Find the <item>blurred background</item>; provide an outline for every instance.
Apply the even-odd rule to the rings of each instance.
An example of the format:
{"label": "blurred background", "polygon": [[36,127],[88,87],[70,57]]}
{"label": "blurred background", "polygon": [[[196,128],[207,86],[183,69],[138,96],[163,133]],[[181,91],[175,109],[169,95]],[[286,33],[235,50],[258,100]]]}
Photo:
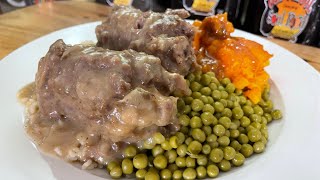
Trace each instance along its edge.
{"label": "blurred background", "polygon": [[[192,14],[191,19],[202,19],[207,16],[219,13],[227,12],[229,21],[233,23],[236,28],[255,34],[279,38],[287,40],[295,43],[299,43],[316,47],[320,47],[320,0],[77,0],[80,1],[90,1],[103,4],[110,6],[116,4],[133,6],[144,11],[151,10],[161,12],[168,8],[176,9],[179,8],[185,8]],[[20,8],[24,8],[31,5],[46,2],[54,0],[0,0],[0,14],[9,12]]]}

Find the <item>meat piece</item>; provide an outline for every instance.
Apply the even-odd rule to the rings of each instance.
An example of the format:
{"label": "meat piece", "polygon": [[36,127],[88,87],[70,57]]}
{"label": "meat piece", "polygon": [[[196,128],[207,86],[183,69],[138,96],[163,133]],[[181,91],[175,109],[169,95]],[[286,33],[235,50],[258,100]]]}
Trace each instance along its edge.
{"label": "meat piece", "polygon": [[193,27],[183,19],[181,17],[185,18],[188,14],[185,10],[169,10],[165,13],[157,13],[149,11],[147,12],[142,12],[139,10],[128,7],[115,7],[112,12],[102,24],[96,27],[96,34],[98,41],[97,45],[107,49],[118,50],[132,49],[159,57],[161,60],[162,66],[170,72],[178,73],[185,76],[190,70],[192,62],[194,62],[195,58],[191,42],[193,38],[194,32]]}
{"label": "meat piece", "polygon": [[183,75],[169,72],[162,67],[160,59],[154,56],[132,50],[116,51],[88,45],[67,46],[62,40],[57,40],[50,48],[46,56],[40,60],[36,77],[35,86],[27,86],[28,94],[21,90],[21,96],[29,96],[30,92],[34,104],[26,109],[33,109],[27,118],[26,131],[42,151],[57,155],[64,159],[72,161],[79,160],[84,162],[91,160],[105,165],[110,159],[117,157],[126,143],[136,143],[149,137],[157,131],[170,133],[178,128],[177,113],[177,98],[169,95],[174,92],[185,94],[191,94]]}
{"label": "meat piece", "polygon": [[[120,52],[89,46],[87,47],[82,45],[70,46],[65,45],[62,40],[59,40],[51,46],[47,55],[41,59],[36,77],[36,91],[41,115],[45,117],[49,117],[56,120],[65,118],[77,121],[80,123],[84,122],[89,123],[98,123],[97,122],[110,124],[110,114],[117,109],[121,116],[113,116],[113,121],[117,121],[122,124],[119,128],[127,128],[126,120],[121,119],[122,113],[118,110],[120,107],[115,108],[115,104],[123,106],[127,103],[131,107],[137,111],[148,101],[152,101],[150,106],[150,110],[153,114],[151,119],[144,117],[144,114],[140,112],[138,118],[131,118],[130,127],[132,123],[141,125],[145,121],[151,121],[143,125],[139,126],[140,129],[154,124],[160,126],[168,125],[174,121],[176,112],[176,98],[163,96],[169,94],[177,90],[185,94],[190,93],[188,87],[185,81],[181,75],[174,73],[169,73],[161,66],[160,59],[153,56],[131,50],[127,50]],[[134,128],[129,131],[123,137],[131,135]],[[106,125],[106,131],[110,131],[110,128]]]}

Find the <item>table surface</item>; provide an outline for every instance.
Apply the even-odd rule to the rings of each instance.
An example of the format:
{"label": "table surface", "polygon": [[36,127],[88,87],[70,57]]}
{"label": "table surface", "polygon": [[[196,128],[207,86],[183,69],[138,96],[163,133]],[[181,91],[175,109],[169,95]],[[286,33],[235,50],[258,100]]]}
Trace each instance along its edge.
{"label": "table surface", "polygon": [[[10,12],[6,14],[0,15],[0,60],[16,49],[25,44],[37,38],[54,31],[67,27],[90,22],[103,20],[111,9],[106,6],[92,2],[66,1],[43,3],[18,10]],[[291,43],[289,42],[277,39],[268,39],[271,41],[281,46],[294,53],[306,61],[320,72],[320,48]]]}

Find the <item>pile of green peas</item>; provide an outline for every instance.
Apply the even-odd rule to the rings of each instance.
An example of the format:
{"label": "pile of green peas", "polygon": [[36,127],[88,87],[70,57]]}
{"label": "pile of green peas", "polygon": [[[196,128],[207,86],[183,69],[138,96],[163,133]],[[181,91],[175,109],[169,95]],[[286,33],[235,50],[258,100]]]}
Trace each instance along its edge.
{"label": "pile of green peas", "polygon": [[124,158],[119,163],[115,161],[108,163],[107,170],[110,174],[112,178],[120,178],[125,176],[134,174],[137,179],[155,180],[160,179],[191,179],[214,178],[218,176],[220,171],[227,172],[233,167],[237,167],[243,165],[246,159],[256,153],[262,153],[265,149],[268,139],[268,129],[267,124],[274,120],[282,119],[281,111],[273,108],[273,104],[269,97],[269,88],[266,88],[262,95],[261,101],[257,104],[254,104],[244,96],[241,90],[236,89],[228,78],[224,78],[219,81],[213,72],[204,73],[200,72],[195,72],[187,75],[186,80],[192,92],[191,96],[179,97],[177,104],[178,110],[178,116],[181,127],[179,131],[169,137],[164,136],[158,132],[143,143],[143,148],[139,150],[136,146],[131,145],[125,148],[123,155]]}

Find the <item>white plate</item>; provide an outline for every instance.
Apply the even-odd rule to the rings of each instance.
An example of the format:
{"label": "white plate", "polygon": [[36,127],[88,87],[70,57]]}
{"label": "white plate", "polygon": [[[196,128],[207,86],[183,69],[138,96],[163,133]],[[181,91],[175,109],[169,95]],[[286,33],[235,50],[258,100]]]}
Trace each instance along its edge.
{"label": "white plate", "polygon": [[[265,49],[274,55],[267,70],[272,80],[272,95],[277,108],[283,110],[284,118],[280,121],[270,124],[270,139],[266,152],[252,157],[240,168],[235,168],[230,172],[221,174],[220,179],[250,179],[254,180],[259,179],[320,179],[319,163],[320,159],[319,151],[320,147],[320,97],[319,93],[320,87],[320,76],[318,72],[300,58],[279,46],[257,36],[237,30],[234,35],[244,37],[258,42],[264,45]],[[65,29],[44,36],[21,47],[3,59],[0,63],[0,117],[1,121],[0,128],[0,140],[1,144],[0,153],[0,179],[30,179],[34,180],[53,179],[102,179],[78,169],[59,160],[50,159],[44,160],[28,140],[24,133],[22,121],[22,107],[17,103],[16,92],[24,85],[34,80],[38,61],[47,51],[49,47],[55,40],[62,38],[67,43],[74,44],[89,40],[96,41],[94,30],[98,22],[94,22]]]}

